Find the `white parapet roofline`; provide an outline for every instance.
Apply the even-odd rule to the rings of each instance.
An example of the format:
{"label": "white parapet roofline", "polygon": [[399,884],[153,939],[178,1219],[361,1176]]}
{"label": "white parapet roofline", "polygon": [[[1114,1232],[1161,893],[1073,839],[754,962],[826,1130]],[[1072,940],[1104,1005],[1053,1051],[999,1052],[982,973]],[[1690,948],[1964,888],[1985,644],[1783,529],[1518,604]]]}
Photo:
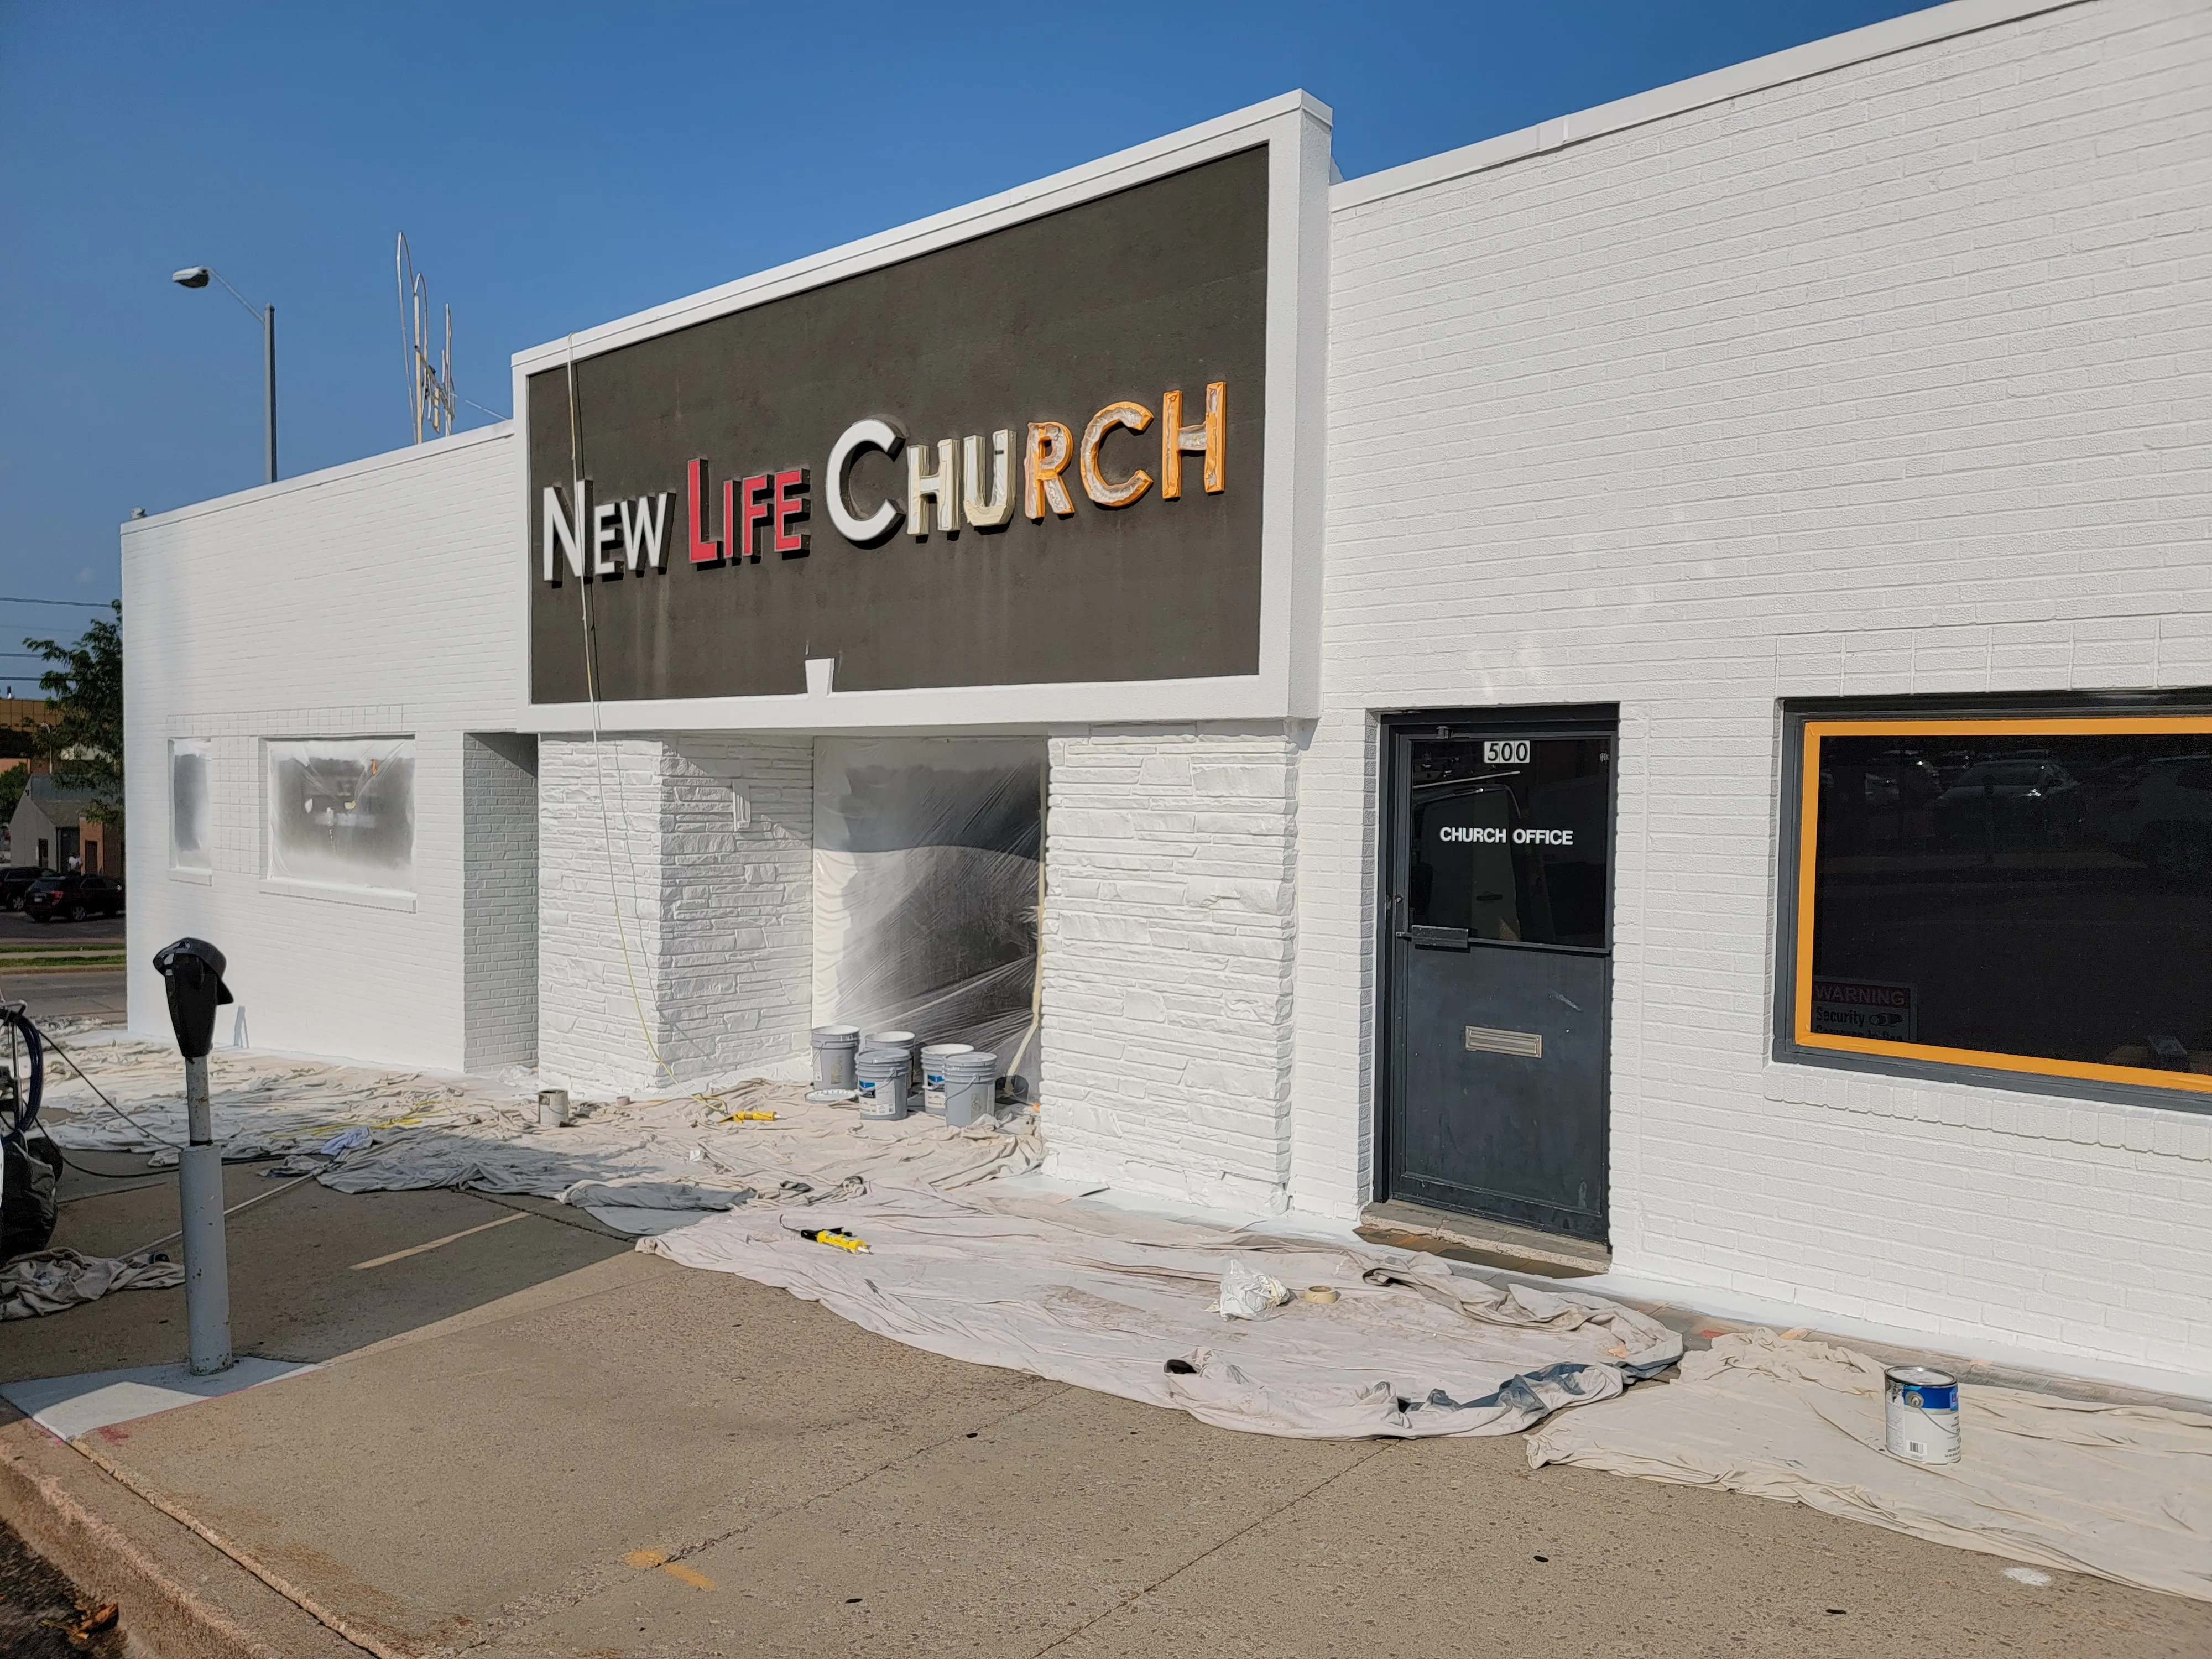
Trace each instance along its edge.
{"label": "white parapet roofline", "polygon": [[509,417],[414,445],[381,452],[214,497],[205,498],[121,523],[118,529],[125,538],[204,515],[274,499],[304,489],[317,489],[345,479],[439,458],[483,443],[506,440],[514,434],[515,422]]}
{"label": "white parapet roofline", "polygon": [[1332,212],[1356,208],[1591,139],[1945,40],[2087,3],[2083,0],[1951,0],[1944,4],[1814,41],[1333,185],[1329,195]]}

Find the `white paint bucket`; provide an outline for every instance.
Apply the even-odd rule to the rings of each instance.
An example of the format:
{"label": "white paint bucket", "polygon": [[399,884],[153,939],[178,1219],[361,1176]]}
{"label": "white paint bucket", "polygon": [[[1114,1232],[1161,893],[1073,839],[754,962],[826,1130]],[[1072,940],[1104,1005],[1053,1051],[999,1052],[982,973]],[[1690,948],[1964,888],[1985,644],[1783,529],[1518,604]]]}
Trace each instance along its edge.
{"label": "white paint bucket", "polygon": [[909,1064],[908,1092],[913,1093],[919,1086],[919,1036],[912,1031],[884,1030],[864,1034],[861,1047],[901,1047],[907,1052]]}
{"label": "white paint bucket", "polygon": [[854,1060],[861,1041],[859,1027],[839,1025],[827,1025],[813,1028],[810,1037],[812,1052],[814,1085],[817,1091],[852,1090],[857,1087]]}
{"label": "white paint bucket", "polygon": [[908,1049],[895,1046],[870,1044],[860,1048],[856,1060],[860,1115],[866,1120],[890,1121],[903,1118],[907,1113],[911,1059]]}
{"label": "white paint bucket", "polygon": [[945,1057],[943,1062],[945,1094],[945,1121],[949,1127],[966,1127],[973,1123],[995,1121],[994,1099],[999,1063],[995,1054],[972,1049]]}
{"label": "white paint bucket", "polygon": [[1885,1419],[1887,1450],[1899,1458],[1924,1464],[1956,1463],[1961,1457],[1957,1380],[1945,1373],[1922,1366],[1895,1366],[1885,1370]]}
{"label": "white paint bucket", "polygon": [[570,1120],[570,1095],[566,1089],[540,1090],[538,1096],[538,1120],[540,1127],[566,1127]]}
{"label": "white paint bucket", "polygon": [[971,1045],[955,1043],[940,1043],[925,1046],[921,1051],[924,1109],[932,1116],[945,1117],[946,1109],[944,1062],[949,1056],[975,1052]]}

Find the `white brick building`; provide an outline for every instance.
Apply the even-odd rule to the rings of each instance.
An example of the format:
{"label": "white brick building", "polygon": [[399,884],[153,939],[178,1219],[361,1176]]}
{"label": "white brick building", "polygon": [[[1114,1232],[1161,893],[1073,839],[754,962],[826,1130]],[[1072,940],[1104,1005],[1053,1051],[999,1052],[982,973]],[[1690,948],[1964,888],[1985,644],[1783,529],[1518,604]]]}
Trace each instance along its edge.
{"label": "white brick building", "polygon": [[[2184,0],[1963,0],[1371,177],[1329,184],[1327,111],[1297,96],[876,239],[517,358],[517,422],[127,525],[133,1027],[162,1028],[152,949],[185,932],[222,945],[254,1044],[453,1069],[534,1062],[546,1079],[608,1092],[806,1063],[807,1027],[857,1012],[816,1005],[832,910],[915,851],[1034,932],[967,973],[1017,1030],[1034,993],[1043,1013],[1026,1060],[1057,1172],[1188,1201],[1346,1218],[1387,1198],[1584,1239],[1626,1273],[1968,1339],[2188,1372],[2212,1372],[2212,986],[2197,1030],[2195,754],[2212,748],[2212,14]],[[1149,501],[1065,520],[1121,538],[1056,564],[1046,506],[1000,537],[907,538],[851,564],[818,507],[808,559],[744,568],[704,467],[659,473],[592,377],[660,349],[770,351],[713,335],[1150,187],[1262,147],[1267,158],[1263,299],[1265,375],[1224,347],[1231,436],[1225,489]],[[1079,582],[1164,540],[1204,564],[1206,514],[1246,489],[1265,520],[1218,520],[1258,623],[1249,672],[1181,671],[1125,628],[1113,589],[1068,591],[1067,672],[1035,669],[988,583]],[[882,830],[903,810],[894,763],[828,801],[817,757],[855,736],[1035,739],[1048,803],[1022,819],[1018,777],[994,775],[991,824]],[[543,517],[547,481],[586,544],[586,492],[668,491],[665,572],[641,567],[629,501],[570,559]],[[285,873],[392,813],[387,776],[412,781],[407,861],[329,882]],[[777,490],[860,509],[834,464],[787,487],[693,436],[765,550]],[[872,573],[927,561],[962,608],[874,593]],[[207,831],[155,832],[190,808],[177,768],[204,767]],[[843,412],[956,429],[890,393]],[[1158,590],[1162,640],[1190,607],[1245,603]],[[1013,896],[1042,850],[1042,924]],[[1136,368],[1109,395],[1169,408]],[[736,643],[700,653],[682,630],[711,624]],[[1044,390],[1008,422],[1065,417]],[[823,605],[878,621],[824,635]],[[1188,344],[1188,425],[1207,368]]]}

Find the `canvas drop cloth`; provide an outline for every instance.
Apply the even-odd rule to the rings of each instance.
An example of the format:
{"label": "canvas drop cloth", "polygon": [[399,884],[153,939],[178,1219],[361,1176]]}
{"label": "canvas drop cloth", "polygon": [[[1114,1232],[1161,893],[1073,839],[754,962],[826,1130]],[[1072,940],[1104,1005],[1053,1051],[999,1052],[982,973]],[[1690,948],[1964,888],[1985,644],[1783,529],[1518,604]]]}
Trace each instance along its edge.
{"label": "canvas drop cloth", "polygon": [[2212,1416],[2154,1407],[2090,1403],[1996,1387],[1962,1386],[1961,1462],[1923,1468],[1885,1453],[1883,1365],[1850,1350],[1756,1331],[1717,1338],[1710,1350],[1684,1358],[1679,1382],[1638,1389],[1603,1413],[1554,1417],[1528,1438],[1530,1465],[1559,1462],[1781,1499],[1947,1545],[2199,1599],[2212,1599]]}
{"label": "canvas drop cloth", "polygon": [[[761,1208],[805,1204],[852,1180],[881,1179],[930,1189],[1036,1168],[1043,1156],[1032,1114],[963,1131],[919,1115],[898,1123],[863,1123],[853,1108],[808,1104],[802,1085],[754,1080],[633,1103],[579,1102],[577,1122],[555,1129],[538,1124],[533,1080],[440,1078],[217,1049],[209,1059],[214,1134],[228,1161],[277,1158],[274,1174],[314,1174],[336,1191],[356,1192],[442,1188],[563,1200],[624,1232],[650,1232],[743,1202]],[[64,1148],[147,1153],[171,1164],[187,1134],[179,1060],[163,1045],[125,1040],[70,1047],[121,1115],[102,1105],[65,1062],[49,1062],[46,1126]],[[730,1121],[738,1110],[773,1111],[773,1121]]]}
{"label": "canvas drop cloth", "polygon": [[[343,1192],[445,1187],[563,1199],[674,1261],[787,1288],[882,1334],[955,1358],[1015,1369],[1185,1411],[1221,1426],[1303,1437],[1506,1433],[1563,1407],[1617,1397],[1628,1376],[1673,1363],[1680,1340],[1641,1314],[1589,1295],[1495,1290],[1416,1254],[1193,1225],[1008,1188],[999,1178],[1036,1169],[1043,1150],[1034,1113],[963,1130],[921,1115],[894,1124],[862,1122],[853,1107],[808,1104],[800,1085],[754,1080],[657,1100],[588,1103],[571,1127],[540,1127],[526,1080],[444,1079],[218,1050],[210,1060],[216,1130],[228,1156],[271,1157]],[[81,1048],[80,1057],[134,1122],[100,1109],[81,1082],[58,1077],[56,1137],[66,1146],[155,1152],[185,1136],[177,1060],[161,1046],[126,1041]],[[1208,1311],[1231,1260],[1297,1287],[1330,1285],[1341,1298],[1328,1307],[1299,1301],[1246,1321]],[[871,1253],[857,1256],[799,1237],[799,1230],[842,1226],[868,1239]],[[775,1112],[773,1121],[730,1121],[738,1110]]]}
{"label": "canvas drop cloth", "polygon": [[97,1299],[115,1290],[171,1288],[183,1284],[183,1267],[175,1261],[88,1257],[73,1249],[59,1249],[22,1255],[0,1267],[0,1321],[39,1317]]}
{"label": "canvas drop cloth", "polygon": [[[1008,1368],[1184,1412],[1218,1426],[1297,1437],[1421,1437],[1512,1433],[1565,1407],[1614,1399],[1629,1375],[1665,1368],[1680,1354],[1680,1339],[1644,1315],[1594,1296],[1492,1287],[1413,1252],[1335,1247],[1293,1237],[1197,1225],[976,1184],[948,1193],[871,1184],[866,1194],[796,1212],[734,1209],[639,1243],[684,1265],[731,1273],[788,1290],[878,1334],[954,1358]],[[1210,1312],[1225,1267],[1235,1260],[1297,1289],[1326,1285],[1340,1297],[1327,1306],[1298,1300],[1249,1321]],[[871,1246],[856,1255],[801,1238],[799,1228],[842,1227]]]}

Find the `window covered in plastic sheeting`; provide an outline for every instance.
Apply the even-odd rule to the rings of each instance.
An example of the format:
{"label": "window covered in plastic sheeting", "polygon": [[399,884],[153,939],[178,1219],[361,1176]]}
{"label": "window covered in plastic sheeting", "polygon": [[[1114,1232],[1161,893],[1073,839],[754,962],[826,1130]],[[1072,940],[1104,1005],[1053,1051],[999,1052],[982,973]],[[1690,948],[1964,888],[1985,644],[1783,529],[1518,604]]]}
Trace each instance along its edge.
{"label": "window covered in plastic sheeting", "polygon": [[171,867],[184,872],[209,872],[211,868],[212,824],[210,801],[210,781],[214,744],[210,739],[175,739],[170,744]]}
{"label": "window covered in plastic sheeting", "polygon": [[410,738],[270,740],[266,744],[268,810],[267,872],[270,878],[404,893],[412,891],[414,744]]}
{"label": "window covered in plastic sheeting", "polygon": [[1041,739],[823,739],[816,745],[814,1007],[817,1022],[912,1030],[925,1042],[958,1042],[992,1051],[1034,1091],[1042,1071],[1033,1021],[1036,981],[1046,744]]}

